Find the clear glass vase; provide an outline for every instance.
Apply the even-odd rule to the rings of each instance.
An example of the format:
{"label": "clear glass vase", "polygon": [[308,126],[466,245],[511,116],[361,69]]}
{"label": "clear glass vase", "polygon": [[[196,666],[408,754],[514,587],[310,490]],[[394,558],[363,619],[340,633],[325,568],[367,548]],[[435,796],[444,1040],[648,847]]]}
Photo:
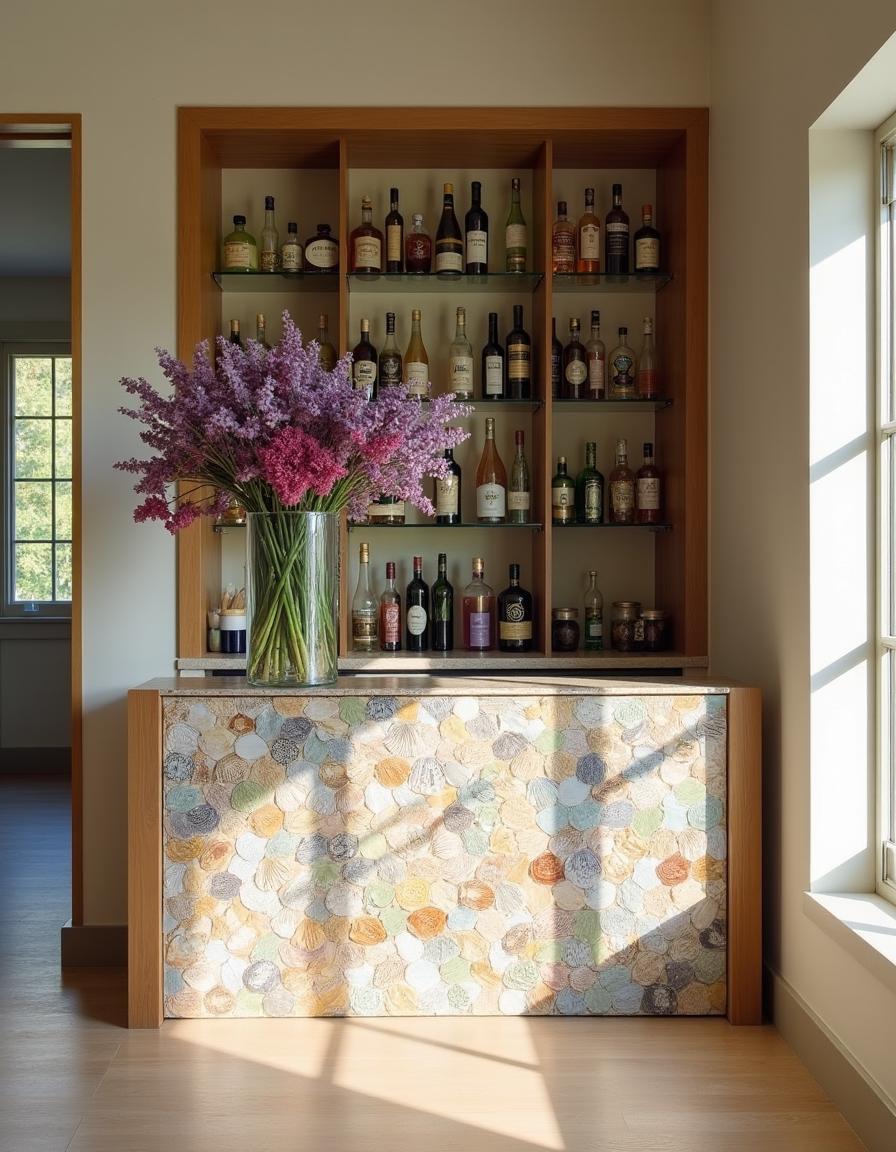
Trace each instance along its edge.
{"label": "clear glass vase", "polygon": [[247,679],[255,686],[296,687],[333,683],[337,678],[338,622],[338,517],[336,513],[285,511],[247,515]]}

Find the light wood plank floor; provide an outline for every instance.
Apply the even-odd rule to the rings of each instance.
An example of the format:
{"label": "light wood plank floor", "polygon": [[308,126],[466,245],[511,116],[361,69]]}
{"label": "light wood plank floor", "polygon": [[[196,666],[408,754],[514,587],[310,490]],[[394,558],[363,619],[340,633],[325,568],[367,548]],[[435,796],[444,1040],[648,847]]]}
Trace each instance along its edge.
{"label": "light wood plank floor", "polygon": [[158,1033],[125,1030],[125,981],[120,971],[86,970],[59,975],[59,928],[68,915],[67,793],[57,780],[39,779],[26,784],[0,778],[0,997],[0,1152],[391,1152],[396,1147],[421,1152],[856,1152],[863,1146],[773,1028],[732,1029],[722,1020],[555,1020],[171,1021]]}

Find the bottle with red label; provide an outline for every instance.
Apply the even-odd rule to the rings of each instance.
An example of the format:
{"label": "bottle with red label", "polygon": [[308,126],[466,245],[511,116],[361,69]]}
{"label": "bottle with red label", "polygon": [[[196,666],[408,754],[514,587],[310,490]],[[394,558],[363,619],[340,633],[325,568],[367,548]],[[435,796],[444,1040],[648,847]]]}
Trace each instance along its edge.
{"label": "bottle with red label", "polygon": [[495,598],[493,589],[484,581],[484,561],[480,558],[474,558],[472,580],[463,590],[462,609],[463,647],[470,651],[489,651],[495,647]]}
{"label": "bottle with red label", "polygon": [[395,586],[396,571],[394,562],[386,562],[386,585],[380,599],[380,646],[383,651],[392,652],[400,651],[402,646],[401,631],[401,596]]}

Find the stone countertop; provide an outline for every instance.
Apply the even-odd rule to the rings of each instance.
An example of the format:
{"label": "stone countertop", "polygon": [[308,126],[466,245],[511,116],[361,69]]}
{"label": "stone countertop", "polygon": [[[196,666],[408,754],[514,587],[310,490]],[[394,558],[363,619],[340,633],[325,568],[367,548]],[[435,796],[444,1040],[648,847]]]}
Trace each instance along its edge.
{"label": "stone countertop", "polygon": [[295,688],[254,687],[240,676],[196,679],[178,677],[154,679],[139,686],[140,690],[157,692],[164,696],[205,697],[300,696],[406,696],[441,695],[479,697],[486,696],[547,696],[556,695],[641,696],[649,695],[668,696],[725,694],[735,685],[699,679],[609,679],[566,677],[540,677],[536,675],[456,677],[436,677],[428,674],[382,675],[356,675],[339,677],[336,683],[317,687]]}

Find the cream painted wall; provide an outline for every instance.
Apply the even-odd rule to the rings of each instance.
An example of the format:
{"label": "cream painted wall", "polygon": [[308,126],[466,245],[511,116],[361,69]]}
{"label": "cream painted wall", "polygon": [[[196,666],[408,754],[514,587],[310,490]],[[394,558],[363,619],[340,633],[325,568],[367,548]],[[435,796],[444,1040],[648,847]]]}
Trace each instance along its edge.
{"label": "cream painted wall", "polygon": [[[255,12],[235,1],[111,5],[100,0],[54,3],[12,5],[4,12],[0,106],[6,112],[80,112],[83,116],[84,464],[85,918],[88,923],[121,922],[125,917],[125,689],[172,669],[175,645],[174,545],[161,531],[131,523],[133,500],[126,478],[112,471],[113,460],[140,451],[133,429],[117,413],[120,374],[155,374],[152,346],[175,341],[175,109],[179,104],[574,105],[706,105],[708,101],[708,0],[640,0],[636,6],[601,0],[571,0],[561,14],[541,0],[457,0],[451,5],[394,0],[380,10],[355,0],[331,0],[322,21],[319,5],[271,0]],[[483,40],[473,78],[462,57],[473,31]],[[263,26],[273,32],[273,54],[262,38]],[[307,48],[306,41],[323,35],[330,39]],[[446,22],[455,33],[446,42]]]}
{"label": "cream painted wall", "polygon": [[[809,463],[809,127],[896,28],[896,14],[887,0],[864,0],[851,6],[846,22],[836,0],[754,0],[749,5],[720,0],[713,4],[712,44],[711,275],[711,601],[713,671],[761,684],[766,698],[765,795],[768,882],[766,899],[767,955],[771,966],[809,1005],[892,1102],[896,1104],[896,1071],[890,1042],[896,1028],[896,997],[803,914],[802,894],[810,885],[809,817],[813,783],[810,772]],[[864,787],[865,764],[842,762],[842,789],[856,771]],[[829,627],[836,631],[844,623],[838,603],[832,603]]]}

